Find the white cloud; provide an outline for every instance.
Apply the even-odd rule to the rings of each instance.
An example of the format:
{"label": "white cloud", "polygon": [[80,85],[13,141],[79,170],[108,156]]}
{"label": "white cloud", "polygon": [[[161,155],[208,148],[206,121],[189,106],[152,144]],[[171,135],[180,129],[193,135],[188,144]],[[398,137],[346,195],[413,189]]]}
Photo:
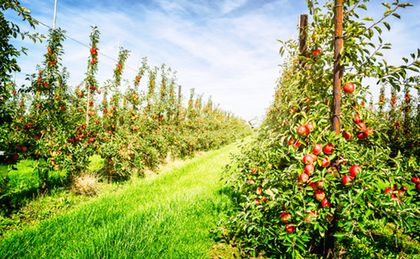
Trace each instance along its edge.
{"label": "white cloud", "polygon": [[[142,56],[148,56],[152,65],[166,63],[178,72],[178,81],[183,87],[184,96],[188,95],[189,88],[196,88],[196,92],[210,96],[225,109],[233,112],[247,119],[263,116],[271,102],[275,87],[275,82],[279,74],[277,65],[281,63],[279,55],[277,39],[296,38],[297,16],[306,11],[301,4],[290,0],[277,0],[256,2],[243,0],[227,0],[208,3],[204,1],[181,1],[154,0],[159,8],[146,7],[139,3],[131,5],[129,9],[106,8],[92,9],[75,6],[59,6],[58,24],[67,30],[67,34],[74,39],[89,44],[90,25],[97,24],[101,32],[100,53],[116,58],[118,50],[118,43],[132,51],[127,63],[129,67],[124,74],[125,79],[132,81]],[[85,73],[89,50],[71,40],[66,40],[64,62],[71,74],[70,83],[74,85],[80,83]],[[395,34],[390,34],[389,39],[394,42],[395,52],[390,56],[391,60],[397,59],[409,49],[414,49],[418,44],[411,31],[420,31],[418,22],[413,22],[414,29],[409,29],[405,21],[394,25]],[[41,62],[42,46],[31,46],[29,57],[22,60],[25,73],[32,73],[36,64]],[[101,55],[98,78],[103,82],[111,77],[115,62]],[[39,14],[44,21],[51,19],[50,12],[44,11]],[[36,6],[48,7],[41,1],[35,1],[40,3]],[[407,17],[415,17],[413,9]]]}

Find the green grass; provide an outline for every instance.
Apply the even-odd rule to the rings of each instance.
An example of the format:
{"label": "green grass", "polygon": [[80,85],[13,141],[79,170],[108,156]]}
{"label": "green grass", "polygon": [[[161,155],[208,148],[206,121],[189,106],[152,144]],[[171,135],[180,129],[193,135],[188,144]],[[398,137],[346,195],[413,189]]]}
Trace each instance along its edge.
{"label": "green grass", "polygon": [[157,177],[141,180],[134,180],[117,191],[99,197],[63,215],[44,221],[39,224],[20,231],[8,232],[0,242],[0,257],[13,258],[20,257],[103,258],[208,258],[210,250],[214,242],[209,232],[225,214],[231,205],[229,197],[220,193],[223,184],[220,180],[222,168],[229,160],[229,153],[236,150],[233,145],[219,150],[208,152],[204,156],[188,160],[180,166],[173,166]]}

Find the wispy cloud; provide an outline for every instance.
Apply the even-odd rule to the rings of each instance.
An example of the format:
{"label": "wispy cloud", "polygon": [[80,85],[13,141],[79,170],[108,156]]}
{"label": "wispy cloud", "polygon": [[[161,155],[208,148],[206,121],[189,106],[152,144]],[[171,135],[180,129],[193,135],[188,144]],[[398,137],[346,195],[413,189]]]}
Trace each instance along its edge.
{"label": "wispy cloud", "polygon": [[[182,85],[185,93],[191,88],[196,88],[198,93],[209,95],[225,109],[233,112],[247,119],[263,116],[272,99],[275,87],[275,82],[279,74],[278,66],[281,62],[279,55],[277,39],[297,38],[297,18],[299,14],[306,12],[304,1],[280,0],[228,0],[214,1],[206,0],[194,1],[184,0],[174,1],[166,0],[132,1],[106,1],[106,6],[97,1],[74,1],[70,4],[59,0],[58,24],[67,31],[68,35],[75,40],[87,43],[91,25],[97,24],[101,31],[100,52],[116,58],[119,44],[132,51],[128,61],[128,66],[136,69],[140,64],[140,57],[148,56],[152,64],[166,63],[178,72],[178,82]],[[416,40],[411,34],[420,31],[418,22],[407,23],[408,19],[415,21],[416,13],[420,11],[417,7],[405,12],[407,19],[394,24],[395,33],[387,36],[396,45],[391,59],[397,59],[401,55],[407,55],[407,51],[419,46]],[[65,43],[65,51],[64,64],[68,67],[71,74],[70,83],[74,85],[80,83],[84,76],[89,50],[69,38]],[[53,1],[29,0],[23,2],[34,10],[34,15],[44,21],[51,21],[52,15]],[[29,56],[21,59],[25,72],[33,72],[35,64],[42,61],[43,47],[26,44],[30,49]],[[104,81],[112,76],[114,61],[100,55],[99,80]],[[123,77],[131,81],[136,71],[127,69]]]}

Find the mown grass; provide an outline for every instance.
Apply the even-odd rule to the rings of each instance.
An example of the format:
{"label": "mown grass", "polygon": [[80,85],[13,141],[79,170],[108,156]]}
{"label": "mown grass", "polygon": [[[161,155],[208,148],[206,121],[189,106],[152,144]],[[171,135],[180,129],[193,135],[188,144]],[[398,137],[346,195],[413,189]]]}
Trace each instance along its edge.
{"label": "mown grass", "polygon": [[223,185],[220,179],[222,168],[229,160],[229,153],[235,150],[234,145],[222,149],[210,152],[201,157],[192,159],[175,168],[170,168],[160,176],[148,179],[142,179],[134,180],[119,190],[109,194],[101,196],[65,214],[45,221],[21,231],[9,232],[0,242],[0,257],[14,258],[19,257],[104,258],[207,258],[211,247],[214,242],[209,232],[224,215],[231,205],[229,197],[222,195],[220,191]]}

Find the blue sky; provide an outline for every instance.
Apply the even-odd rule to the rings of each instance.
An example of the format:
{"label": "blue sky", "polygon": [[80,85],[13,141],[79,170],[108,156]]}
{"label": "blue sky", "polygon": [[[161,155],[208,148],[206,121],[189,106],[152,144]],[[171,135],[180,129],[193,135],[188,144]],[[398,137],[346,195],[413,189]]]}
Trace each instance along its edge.
{"label": "blue sky", "polygon": [[[57,25],[66,30],[69,37],[87,44],[91,25],[97,25],[101,31],[100,52],[116,58],[119,44],[132,51],[124,78],[132,80],[140,63],[141,57],[147,56],[152,65],[166,64],[177,70],[178,82],[183,87],[185,97],[189,88],[196,88],[196,92],[209,96],[224,109],[232,112],[248,120],[263,117],[271,102],[279,72],[280,57],[278,39],[284,40],[297,37],[297,24],[299,14],[306,12],[306,0],[300,0],[143,0],[58,0]],[[420,0],[414,0],[415,7],[403,11],[401,20],[391,19],[392,30],[384,38],[394,45],[392,52],[384,53],[393,65],[400,63],[400,57],[408,55],[419,47],[420,33]],[[89,50],[68,38],[65,43],[64,65],[68,68],[70,75],[69,83],[74,86],[83,80]],[[28,42],[19,42],[29,49],[29,55],[19,59],[23,72],[17,75],[17,83],[22,82],[23,74],[35,72],[35,65],[40,63],[45,49],[42,44],[35,45]],[[22,4],[30,10],[35,18],[47,24],[52,25],[54,0],[22,0]],[[98,79],[103,82],[111,76],[115,61],[99,55],[100,62]],[[382,10],[374,7],[369,15],[374,16]],[[37,30],[46,33],[46,29],[41,26]],[[380,1],[372,0],[374,4]]]}

